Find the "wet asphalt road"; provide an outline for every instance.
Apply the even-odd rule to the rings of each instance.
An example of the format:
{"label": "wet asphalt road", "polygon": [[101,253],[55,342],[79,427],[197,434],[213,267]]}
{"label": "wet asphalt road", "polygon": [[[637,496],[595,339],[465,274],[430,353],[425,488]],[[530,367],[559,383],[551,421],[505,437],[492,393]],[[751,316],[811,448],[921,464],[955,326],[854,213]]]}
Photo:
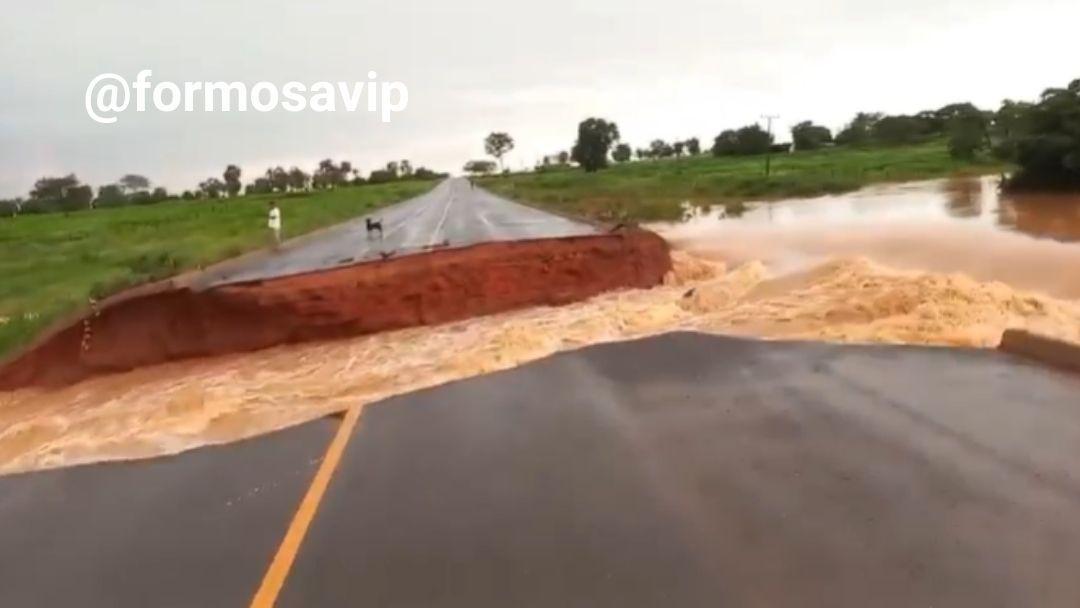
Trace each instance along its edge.
{"label": "wet asphalt road", "polygon": [[260,438],[153,460],[83,466],[0,478],[0,606],[15,608],[90,607],[110,608],[135,607],[171,608],[245,606],[262,578],[270,558],[307,487],[336,428],[336,419],[325,419]]}
{"label": "wet asphalt road", "polygon": [[954,607],[1080,607],[1080,378],[1031,365],[993,351],[753,341],[683,333],[569,352],[512,370],[387,400],[366,410],[286,584],[279,606],[645,606]]}
{"label": "wet asphalt road", "polygon": [[[379,210],[369,215],[354,219],[322,232],[315,238],[302,238],[296,243],[286,245],[280,252],[227,264],[198,281],[202,285],[252,280],[323,269],[363,260],[377,259],[383,254],[403,255],[441,246],[454,247],[490,241],[572,236],[595,233],[593,226],[546,213],[496,196],[478,187],[472,188],[466,178],[449,178],[424,195]],[[383,236],[368,235],[365,219],[370,218],[383,221]],[[288,217],[283,217],[284,227],[288,233]]]}
{"label": "wet asphalt road", "polygon": [[[1080,597],[1080,378],[990,350],[758,341],[681,333],[563,353],[525,366],[389,399],[365,408],[282,588],[277,606],[567,606],[1076,607]],[[0,478],[0,606],[241,606],[253,593],[337,423],[329,419],[255,439],[144,462],[99,465]]]}

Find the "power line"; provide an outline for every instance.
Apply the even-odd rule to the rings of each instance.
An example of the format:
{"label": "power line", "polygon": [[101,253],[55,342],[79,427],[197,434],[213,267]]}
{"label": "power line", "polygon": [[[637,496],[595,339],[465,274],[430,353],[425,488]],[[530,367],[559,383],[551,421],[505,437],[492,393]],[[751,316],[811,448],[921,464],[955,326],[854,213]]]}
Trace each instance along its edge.
{"label": "power line", "polygon": [[773,120],[779,118],[779,115],[773,115],[763,114],[760,118],[767,120],[767,132],[769,135],[769,147],[766,155],[765,172],[766,177],[770,176],[771,165],[772,143],[772,124]]}

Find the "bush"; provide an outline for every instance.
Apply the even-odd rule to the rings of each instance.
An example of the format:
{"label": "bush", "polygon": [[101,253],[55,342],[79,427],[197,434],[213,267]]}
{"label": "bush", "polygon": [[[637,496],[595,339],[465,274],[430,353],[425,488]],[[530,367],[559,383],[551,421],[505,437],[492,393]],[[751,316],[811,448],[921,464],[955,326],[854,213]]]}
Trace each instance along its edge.
{"label": "bush", "polygon": [[1065,89],[1048,89],[1043,93],[1039,102],[1025,109],[1025,132],[1019,132],[1010,141],[1021,169],[1010,181],[1009,186],[1028,188],[1057,188],[1080,189],[1080,79],[1072,81]]}
{"label": "bush", "polygon": [[715,138],[712,152],[714,156],[762,154],[768,152],[773,142],[773,136],[758,125],[754,124],[743,127],[735,131],[725,130]]}
{"label": "bush", "polygon": [[824,126],[816,125],[809,121],[805,121],[795,125],[791,130],[794,149],[798,151],[806,151],[819,149],[832,142],[832,134],[830,130]]}

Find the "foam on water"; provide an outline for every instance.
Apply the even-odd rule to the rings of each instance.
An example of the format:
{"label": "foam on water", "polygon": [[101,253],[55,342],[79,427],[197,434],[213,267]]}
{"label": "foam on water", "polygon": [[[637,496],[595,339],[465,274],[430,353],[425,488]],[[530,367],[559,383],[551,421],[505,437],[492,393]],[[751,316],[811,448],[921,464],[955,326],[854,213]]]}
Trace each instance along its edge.
{"label": "foam on water", "polygon": [[710,221],[662,227],[676,247],[674,271],[662,287],[611,293],[566,307],[530,309],[433,327],[417,328],[339,341],[286,346],[247,354],[176,363],[93,379],[59,390],[27,389],[0,394],[0,473],[104,460],[153,456],[253,436],[401,393],[511,367],[566,349],[684,329],[766,337],[995,347],[1004,328],[1017,327],[1080,342],[1080,245],[1037,239],[1018,233],[993,229],[981,223],[944,223],[907,218],[883,223],[836,225],[770,224]]}

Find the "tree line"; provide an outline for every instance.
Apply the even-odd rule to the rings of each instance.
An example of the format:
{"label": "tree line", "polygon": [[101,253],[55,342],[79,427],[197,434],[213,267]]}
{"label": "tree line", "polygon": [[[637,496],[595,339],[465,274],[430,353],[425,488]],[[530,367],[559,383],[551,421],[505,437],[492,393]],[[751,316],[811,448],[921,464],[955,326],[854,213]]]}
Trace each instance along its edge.
{"label": "tree line", "polygon": [[196,188],[184,190],[180,193],[170,193],[163,187],[154,187],[147,177],[135,174],[124,175],[114,183],[100,186],[95,193],[92,186],[82,183],[74,174],[58,177],[43,177],[37,180],[26,198],[0,200],[0,215],[59,212],[132,205],[152,204],[168,200],[195,200],[231,198],[242,195],[302,192],[368,184],[378,184],[404,180],[423,180],[441,178],[447,175],[422,166],[414,167],[408,159],[390,161],[383,167],[371,171],[365,179],[349,160],[336,162],[332,159],[323,159],[310,174],[295,166],[287,169],[281,166],[271,167],[245,185],[242,180],[242,171],[236,164],[229,164],[220,177],[211,176],[200,182]]}
{"label": "tree line", "polygon": [[[866,147],[907,145],[946,138],[949,154],[959,160],[971,160],[983,155],[1015,164],[1018,168],[1005,183],[1007,187],[1080,189],[1080,78],[1065,87],[1046,89],[1036,102],[1005,100],[997,110],[983,110],[966,101],[912,114],[888,115],[877,112],[859,112],[834,135],[827,127],[805,120],[791,127],[791,144],[777,144],[772,133],[755,123],[718,133],[708,151],[715,156],[738,156],[782,152],[816,150],[832,146]],[[229,164],[220,178],[212,176],[199,183],[197,188],[170,195],[163,187],[152,188],[149,179],[131,173],[94,191],[91,186],[81,183],[74,174],[37,179],[27,199],[0,200],[0,213],[65,211],[132,204],[149,204],[171,199],[214,199],[249,194],[282,193],[324,189],[340,186],[384,183],[404,179],[433,179],[444,175],[423,167],[413,168],[408,160],[392,161],[362,177],[349,161],[322,160],[311,174],[297,168],[272,167],[244,186],[239,166]],[[589,172],[601,170],[611,164],[699,155],[705,153],[696,137],[671,141],[653,139],[647,147],[635,148],[622,140],[615,122],[593,116],[578,124],[577,138],[570,150],[542,157],[534,169],[540,171],[575,165]],[[485,152],[496,160],[469,160],[463,170],[473,175],[489,175],[504,167],[503,157],[515,148],[514,139],[506,132],[493,132],[484,139]]]}
{"label": "tree line", "polygon": [[[773,134],[757,124],[724,130],[715,137],[708,152],[717,157],[814,150],[833,146],[878,147],[908,145],[945,139],[950,156],[967,162],[983,156],[1015,164],[1018,168],[1004,184],[1009,188],[1059,188],[1080,189],[1080,78],[1063,88],[1047,88],[1036,102],[1005,100],[997,110],[983,110],[966,101],[912,114],[889,115],[878,112],[859,112],[834,135],[828,127],[806,120],[791,126],[791,143],[776,144]],[[610,164],[701,155],[703,150],[697,137],[669,142],[661,139],[652,140],[647,147],[635,148],[622,140],[616,122],[593,117],[578,124],[577,138],[571,149],[542,157],[534,169],[540,171],[570,167],[574,164],[588,172],[604,169]],[[502,163],[502,156],[514,147],[513,140],[507,133],[492,133],[485,141],[485,151]],[[470,160],[463,169],[469,173],[487,175],[495,173],[496,163],[486,160]]]}

